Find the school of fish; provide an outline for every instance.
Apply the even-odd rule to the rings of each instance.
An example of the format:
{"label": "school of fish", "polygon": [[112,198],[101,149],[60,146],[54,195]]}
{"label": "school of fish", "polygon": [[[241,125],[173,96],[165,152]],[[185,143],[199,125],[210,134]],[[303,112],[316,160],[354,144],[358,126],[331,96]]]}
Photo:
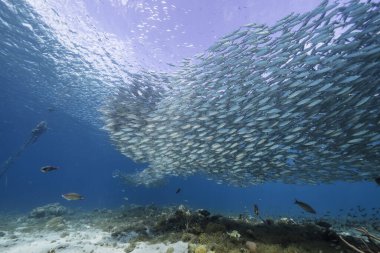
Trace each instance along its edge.
{"label": "school of fish", "polygon": [[145,70],[132,75],[130,81],[121,87],[102,110],[106,129],[115,145],[123,154],[137,162],[149,163],[148,168],[130,175],[119,171],[114,174],[131,183],[150,185],[159,182],[167,176],[187,176],[197,173],[201,173],[218,182],[241,186],[271,181],[314,184],[323,182],[372,180],[380,174],[380,3],[354,0],[344,4],[325,1],[312,11],[304,14],[291,14],[271,26],[251,24],[244,26],[219,40],[204,53],[183,61],[175,73],[159,73]]}

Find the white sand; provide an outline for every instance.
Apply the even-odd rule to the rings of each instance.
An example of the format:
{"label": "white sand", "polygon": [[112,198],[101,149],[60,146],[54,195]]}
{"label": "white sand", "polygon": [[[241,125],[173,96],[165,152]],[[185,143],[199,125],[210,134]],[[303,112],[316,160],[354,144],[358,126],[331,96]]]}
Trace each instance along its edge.
{"label": "white sand", "polygon": [[[110,237],[110,234],[94,228],[82,228],[80,230],[68,229],[62,232],[42,231],[30,233],[15,232],[12,240],[12,235],[8,234],[0,238],[0,253],[47,253],[52,250],[55,250],[55,253],[125,253],[124,249],[128,248],[129,244],[120,242]],[[169,247],[173,247],[175,253],[187,253],[188,243],[180,242],[169,244],[148,244],[141,241],[131,253],[150,253],[148,252],[166,253],[166,251]],[[68,234],[63,237],[63,233]]]}
{"label": "white sand", "polygon": [[174,253],[187,253],[188,251],[188,244],[183,242],[176,242],[178,243],[168,244],[162,244],[164,243],[157,244],[153,244],[139,243],[136,247],[132,252],[133,253],[146,253],[151,252],[162,253],[166,253],[168,248],[172,247],[174,249]]}

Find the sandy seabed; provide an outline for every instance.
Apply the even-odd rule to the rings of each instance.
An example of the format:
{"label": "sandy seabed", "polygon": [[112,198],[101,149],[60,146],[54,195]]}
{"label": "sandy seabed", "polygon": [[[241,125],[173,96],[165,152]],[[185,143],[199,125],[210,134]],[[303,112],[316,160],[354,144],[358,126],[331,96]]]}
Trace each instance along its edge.
{"label": "sandy seabed", "polygon": [[[81,252],[86,253],[125,253],[130,246],[130,243],[117,242],[107,233],[95,228],[87,227],[89,228],[73,229],[68,229],[64,232],[52,232],[42,231],[29,233],[17,232],[5,235],[0,238],[0,252],[5,253],[51,253],[55,252],[66,253],[77,253]],[[135,253],[160,252],[165,253],[172,248],[172,253],[184,253],[188,252],[188,244],[183,242],[169,243],[166,244],[162,243],[151,244],[144,242],[137,242],[131,252]]]}
{"label": "sandy seabed", "polygon": [[[26,214],[0,214],[0,253],[109,253],[125,253],[162,252],[181,253],[188,252],[188,243],[180,241],[176,242],[167,242],[156,241],[152,243],[138,239],[139,234],[133,231],[137,229],[143,230],[147,225],[142,218],[146,217],[140,208],[134,212],[127,212],[133,216],[126,216],[119,212],[115,212],[106,209],[100,210],[94,210],[90,212],[78,211],[72,211],[57,203],[53,203],[40,207],[35,208]],[[114,220],[116,216],[118,220]]]}

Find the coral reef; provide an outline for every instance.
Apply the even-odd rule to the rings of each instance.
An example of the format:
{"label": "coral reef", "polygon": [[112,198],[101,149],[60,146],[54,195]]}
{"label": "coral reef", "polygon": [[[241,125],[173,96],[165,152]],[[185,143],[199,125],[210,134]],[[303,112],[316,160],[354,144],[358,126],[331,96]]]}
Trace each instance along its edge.
{"label": "coral reef", "polygon": [[[116,210],[98,209],[93,211],[79,212],[63,216],[57,214],[67,214],[68,210],[57,205],[50,205],[32,210],[33,216],[9,217],[2,219],[0,238],[9,238],[8,244],[10,245],[27,234],[40,233],[44,231],[50,233],[57,233],[57,237],[66,240],[85,228],[100,231],[105,235],[98,246],[109,247],[115,247],[112,245],[124,245],[122,249],[125,252],[134,252],[138,248],[141,242],[158,245],[166,252],[171,253],[169,245],[179,242],[185,243],[189,253],[201,252],[210,253],[259,253],[282,252],[334,253],[347,252],[378,252],[377,235],[373,234],[362,228],[358,229],[357,238],[351,229],[348,234],[338,234],[328,222],[312,220],[284,218],[261,220],[215,215],[205,210],[191,210],[183,206],[177,207],[136,206],[132,205]],[[360,238],[360,232],[366,239]]]}
{"label": "coral reef", "polygon": [[194,247],[189,247],[191,252],[195,252],[196,247],[203,246],[207,248],[208,252],[213,252],[230,253],[234,251],[240,252],[318,252],[321,250],[324,252],[339,252],[344,245],[340,243],[338,235],[332,230],[308,222],[300,224],[289,218],[284,218],[263,223],[252,223],[252,221],[229,218],[219,215],[203,215],[197,211],[190,211],[182,206],[176,209],[173,208],[165,211],[165,215],[162,215],[152,227],[152,232],[157,238],[171,240],[181,240],[189,242]]}

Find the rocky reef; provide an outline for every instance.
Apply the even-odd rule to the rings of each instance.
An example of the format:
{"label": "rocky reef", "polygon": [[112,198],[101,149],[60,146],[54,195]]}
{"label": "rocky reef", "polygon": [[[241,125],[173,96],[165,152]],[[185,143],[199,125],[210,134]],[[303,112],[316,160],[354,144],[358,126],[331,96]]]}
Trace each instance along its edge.
{"label": "rocky reef", "polygon": [[316,252],[314,253],[350,252],[350,248],[340,240],[338,233],[331,229],[330,225],[326,222],[314,221],[297,222],[289,218],[283,218],[275,220],[254,221],[235,217],[228,217],[211,213],[205,210],[191,210],[181,205],[176,207],[159,208],[155,206],[128,206],[119,211],[112,214],[102,214],[109,217],[106,223],[102,222],[98,225],[109,231],[115,240],[130,241],[131,247],[127,252],[132,252],[134,243],[145,241],[152,243],[167,242],[171,243],[181,241],[188,243],[188,252],[193,253],[203,252],[208,253],[216,252],[220,253],[255,252],[261,253],[274,252]]}

